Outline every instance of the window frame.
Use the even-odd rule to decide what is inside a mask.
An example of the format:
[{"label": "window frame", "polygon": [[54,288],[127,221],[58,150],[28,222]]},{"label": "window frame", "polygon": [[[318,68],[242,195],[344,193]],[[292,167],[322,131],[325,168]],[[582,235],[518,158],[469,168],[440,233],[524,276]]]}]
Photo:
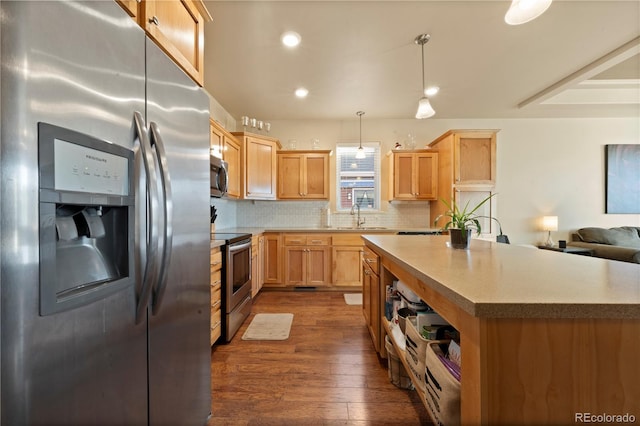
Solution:
[{"label": "window frame", "polygon": [[[378,213],[382,211],[382,192],[381,183],[382,179],[381,172],[381,153],[382,147],[380,142],[370,141],[361,143],[366,152],[374,155],[374,168],[372,174],[374,197],[374,208],[369,208],[361,207],[362,213]],[[360,145],[359,142],[340,142],[336,144],[336,157],[335,178],[336,176],[335,191],[336,196],[335,205],[336,212],[350,212],[352,207],[342,207],[342,189],[341,184],[342,182],[341,175],[345,177],[345,173],[353,173],[354,176],[359,175],[355,172],[345,171],[341,169],[341,161],[344,154],[340,151],[345,148],[357,149]],[[352,192],[355,193],[362,189],[361,188],[354,187]]]}]

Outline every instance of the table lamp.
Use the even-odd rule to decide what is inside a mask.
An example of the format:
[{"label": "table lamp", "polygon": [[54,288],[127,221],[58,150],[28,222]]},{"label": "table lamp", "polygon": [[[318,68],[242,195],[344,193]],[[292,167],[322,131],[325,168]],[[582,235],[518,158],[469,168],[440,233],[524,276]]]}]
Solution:
[{"label": "table lamp", "polygon": [[545,245],[549,247],[553,246],[554,243],[551,237],[551,231],[558,231],[558,216],[543,216],[542,221],[542,229],[548,232],[548,237]]}]

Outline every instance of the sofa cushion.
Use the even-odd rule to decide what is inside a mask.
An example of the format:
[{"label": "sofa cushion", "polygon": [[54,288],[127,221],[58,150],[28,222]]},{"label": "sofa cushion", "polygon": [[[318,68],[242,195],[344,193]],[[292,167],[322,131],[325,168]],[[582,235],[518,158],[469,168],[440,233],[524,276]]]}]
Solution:
[{"label": "sofa cushion", "polygon": [[640,248],[640,235],[635,227],[622,227],[609,229],[593,227],[582,228],[577,231],[577,233],[582,241],[626,247]]}]

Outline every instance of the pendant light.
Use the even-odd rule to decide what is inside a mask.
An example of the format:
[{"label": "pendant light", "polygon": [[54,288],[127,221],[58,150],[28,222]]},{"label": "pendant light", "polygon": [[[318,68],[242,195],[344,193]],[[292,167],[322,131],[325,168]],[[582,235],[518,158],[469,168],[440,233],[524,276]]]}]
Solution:
[{"label": "pendant light", "polygon": [[360,132],[359,147],[355,156],[356,159],[363,159],[366,157],[364,147],[363,149],[362,142],[362,116],[366,113],[362,111],[359,111],[355,114],[358,115],[360,120]]},{"label": "pendant light", "polygon": [[423,95],[419,102],[418,109],[416,115],[416,119],[423,119],[431,117],[435,115],[435,111],[431,105],[428,98],[425,93],[426,89],[425,83],[424,60],[424,46],[430,39],[430,34],[420,34],[415,39],[415,43],[421,45],[422,49],[422,83]]},{"label": "pendant light", "polygon": [[548,9],[552,2],[552,0],[512,0],[511,5],[505,16],[505,22],[510,25],[517,25],[526,23],[538,17]]}]

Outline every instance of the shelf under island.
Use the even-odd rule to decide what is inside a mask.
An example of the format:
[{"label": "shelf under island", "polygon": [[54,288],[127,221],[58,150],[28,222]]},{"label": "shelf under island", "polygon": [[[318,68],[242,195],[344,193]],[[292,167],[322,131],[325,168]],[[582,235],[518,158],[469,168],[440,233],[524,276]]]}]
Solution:
[{"label": "shelf under island", "polygon": [[[364,235],[365,246],[380,257],[381,268],[377,300],[384,305],[385,287],[398,278],[459,331],[462,355],[461,376],[461,423],[465,424],[576,424],[601,419],[605,422],[624,418],[640,421],[640,265],[503,244],[472,240],[469,250],[457,250],[447,247],[448,236]],[[375,328],[377,351],[384,357],[385,318],[381,316]]]}]

